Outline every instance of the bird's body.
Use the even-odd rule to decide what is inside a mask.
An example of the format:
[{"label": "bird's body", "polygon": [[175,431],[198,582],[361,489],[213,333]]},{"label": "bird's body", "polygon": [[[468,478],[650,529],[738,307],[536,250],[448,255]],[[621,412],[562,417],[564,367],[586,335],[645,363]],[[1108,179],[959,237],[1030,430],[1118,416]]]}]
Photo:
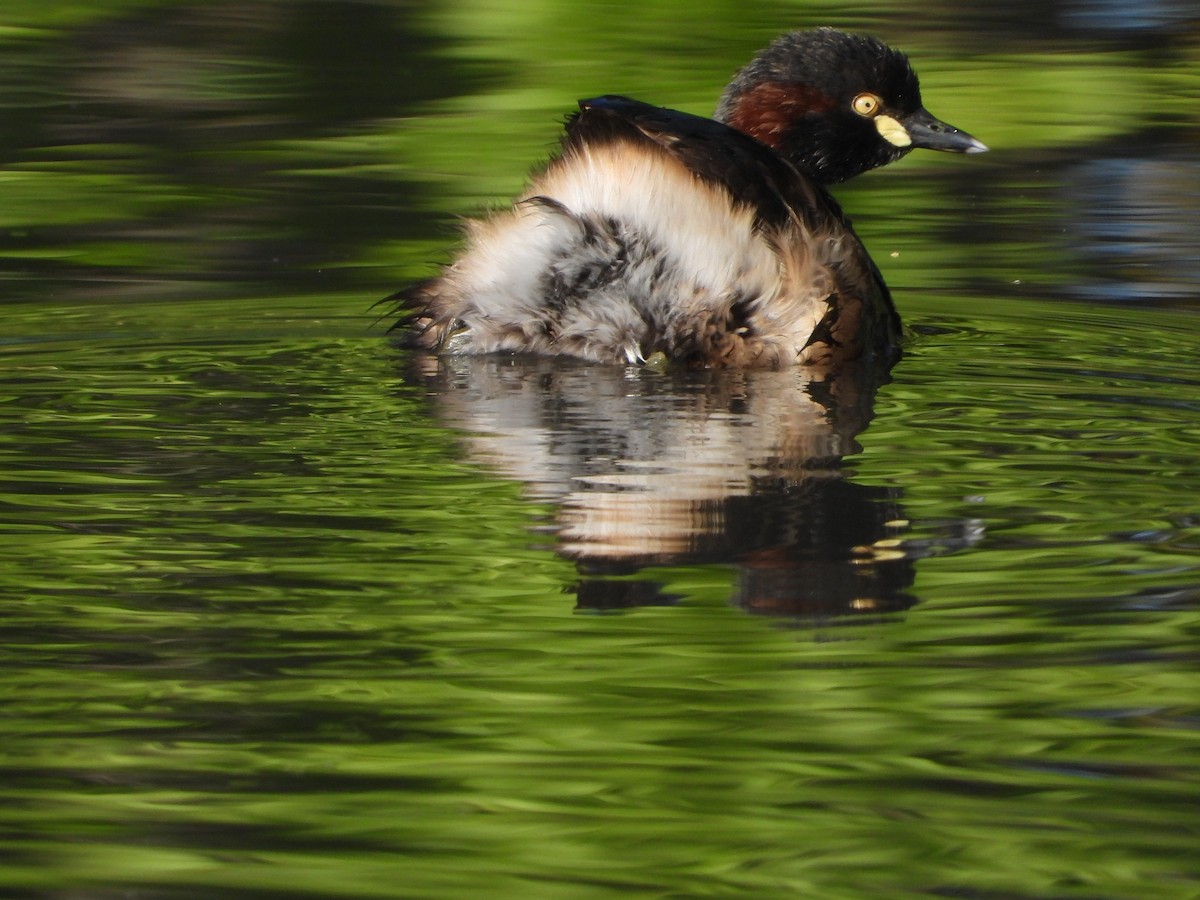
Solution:
[{"label": "bird's body", "polygon": [[[778,367],[799,364],[829,369],[863,354],[889,360],[898,352],[899,322],[883,279],[837,204],[823,186],[903,155],[915,141],[898,116],[934,123],[951,135],[947,149],[985,149],[977,141],[938,122],[922,110],[915,78],[903,56],[874,40],[823,29],[786,35],[761,54],[727,87],[716,121],[613,96],[584,101],[567,126],[562,149],[510,209],[468,224],[466,249],[441,275],[401,293],[412,344],[425,349],[455,353],[519,352],[566,355],[596,362],[637,363],[656,355],[691,366]],[[890,100],[851,73],[845,88],[826,72],[830,92],[854,93],[843,99],[767,65],[776,58],[784,68],[798,57],[846,54],[849,48],[876,67],[864,75],[898,82]],[[872,110],[860,110],[863,96],[873,99]]]}]

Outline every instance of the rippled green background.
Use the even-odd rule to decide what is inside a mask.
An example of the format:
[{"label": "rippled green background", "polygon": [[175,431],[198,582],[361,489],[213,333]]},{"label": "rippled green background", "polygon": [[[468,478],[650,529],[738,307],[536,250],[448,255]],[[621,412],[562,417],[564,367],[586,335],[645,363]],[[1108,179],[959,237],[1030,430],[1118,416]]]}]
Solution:
[{"label": "rippled green background", "polygon": [[[1200,41],[1187,7],[1111,8],[1089,18],[1085,4],[826,3],[36,3],[8,0],[0,14],[0,742],[0,895],[17,898],[398,897],[785,897],[1174,898],[1200,895],[1200,489],[1197,357]],[[731,72],[779,30],[821,23],[874,32],[912,54],[931,110],[993,146],[987,157],[914,156],[837,190],[893,289],[913,340],[836,477],[901,527],[905,603],[879,615],[755,615],[740,606],[745,557],[698,551],[596,572],[563,550],[557,474],[501,466],[479,419],[447,414],[479,381],[425,382],[384,338],[370,303],[448,259],[458,217],[503,201],[547,152],[575,98],[612,90],[705,114]],[[594,372],[596,386],[643,398],[650,428],[714,386],[695,377]],[[646,585],[655,602],[605,616],[577,600],[593,582]],[[773,382],[763,377],[738,388],[770,401]]]}]

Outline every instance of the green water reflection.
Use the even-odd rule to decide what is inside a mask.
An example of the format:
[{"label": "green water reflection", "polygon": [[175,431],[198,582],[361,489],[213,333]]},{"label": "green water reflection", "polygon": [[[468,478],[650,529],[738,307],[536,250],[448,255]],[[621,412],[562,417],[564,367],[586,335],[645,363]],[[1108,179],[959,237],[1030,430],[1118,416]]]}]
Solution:
[{"label": "green water reflection", "polygon": [[[0,894],[16,898],[389,897],[1190,897],[1200,892],[1200,652],[1200,527],[1196,103],[1200,74],[1194,19],[1185,7],[1097,11],[1081,3],[995,10],[940,3],[640,3],[23,3],[0,13],[0,286],[0,616]],[[971,160],[916,156],[838,190],[894,291],[913,339],[888,385],[843,384],[829,397],[791,373],[722,377],[492,361],[438,368],[386,343],[369,303],[448,258],[456,219],[515,191],[576,97],[611,90],[706,113],[729,73],[776,31],[824,22],[879,33],[914,56],[930,109],[982,137],[994,152]]]}]

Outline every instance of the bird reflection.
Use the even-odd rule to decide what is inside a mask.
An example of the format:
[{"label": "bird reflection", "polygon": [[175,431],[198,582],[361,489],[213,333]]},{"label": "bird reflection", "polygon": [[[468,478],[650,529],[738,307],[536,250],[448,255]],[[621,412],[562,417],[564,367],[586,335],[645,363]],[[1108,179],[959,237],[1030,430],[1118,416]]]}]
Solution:
[{"label": "bird reflection", "polygon": [[[737,567],[734,602],[749,611],[786,616],[840,616],[896,612],[913,605],[914,560],[929,549],[909,540],[898,489],[861,485],[846,476],[841,460],[859,450],[856,439],[871,419],[875,391],[887,375],[881,370],[848,367],[835,378],[815,382],[801,367],[774,371],[699,371],[659,373],[647,368],[586,365],[555,359],[488,356],[418,357],[411,360],[410,377],[428,387],[437,416],[464,435],[472,460],[524,483],[532,497],[554,503],[558,552],[576,562],[580,577],[576,589],[578,608],[598,610],[671,603],[674,599],[653,576],[654,567],[722,563]],[[942,548],[973,541],[971,525],[955,525],[937,543]]]}]

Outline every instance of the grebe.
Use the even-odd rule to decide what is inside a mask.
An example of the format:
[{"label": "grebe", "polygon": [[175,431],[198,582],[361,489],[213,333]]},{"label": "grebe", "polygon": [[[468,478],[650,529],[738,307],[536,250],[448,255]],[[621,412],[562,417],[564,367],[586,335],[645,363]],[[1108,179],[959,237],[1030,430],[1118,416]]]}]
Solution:
[{"label": "grebe", "polygon": [[877,39],[824,28],[784,34],[759,53],[727,86],[712,120],[614,95],[584,100],[567,124],[561,149],[510,209],[468,223],[465,250],[440,275],[394,295],[405,313],[399,322],[411,346],[444,353],[507,352],[566,355],[594,362],[635,364],[653,358],[693,366],[778,367],[803,364],[831,372],[844,361],[866,356],[890,363],[898,356],[901,325],[883,279],[836,202],[824,188],[900,158],[916,147],[974,154],[988,149],[977,139],[934,118],[923,108],[917,78],[906,57]]}]

